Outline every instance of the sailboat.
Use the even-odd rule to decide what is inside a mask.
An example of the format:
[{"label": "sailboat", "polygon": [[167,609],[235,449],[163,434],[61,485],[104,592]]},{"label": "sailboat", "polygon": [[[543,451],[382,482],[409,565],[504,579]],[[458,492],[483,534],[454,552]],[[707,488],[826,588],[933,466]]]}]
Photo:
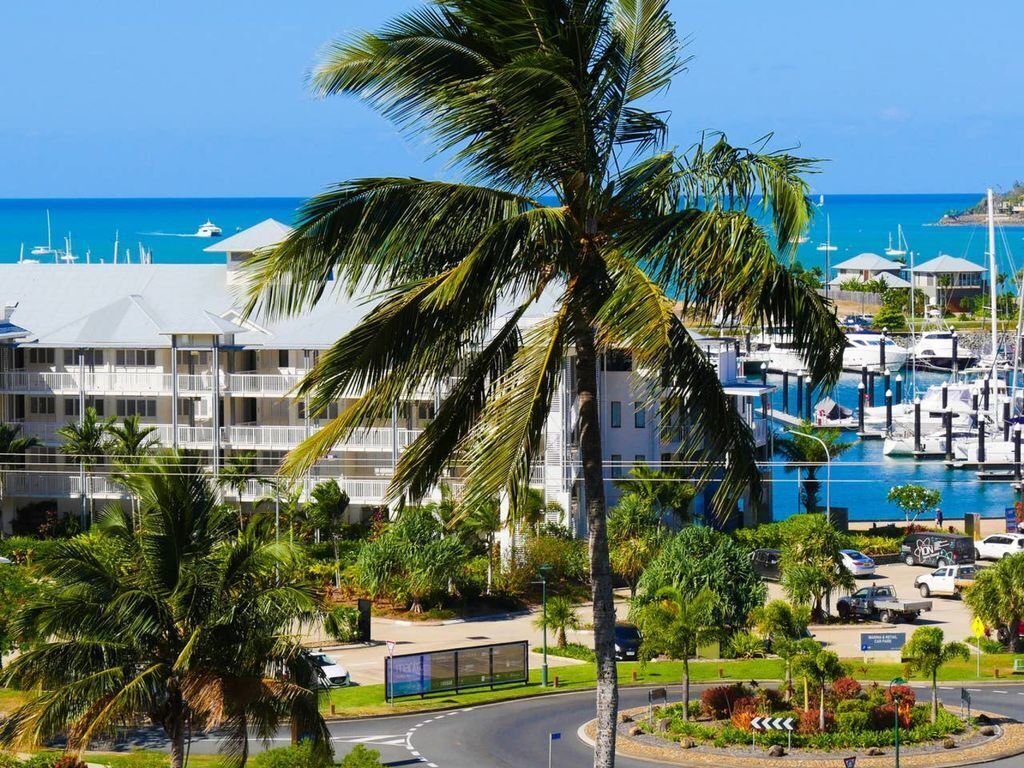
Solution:
[{"label": "sailboat", "polygon": [[903,257],[907,253],[902,229],[902,225],[898,225],[897,239],[895,249],[893,246],[893,241],[891,231],[889,234],[889,243],[884,252],[887,257]]},{"label": "sailboat", "polygon": [[823,207],[825,203],[825,197],[822,193],[819,197],[819,200],[817,204],[818,207]]},{"label": "sailboat", "polygon": [[48,256],[52,255],[56,256],[56,252],[52,246],[51,222],[50,215],[50,210],[46,209],[47,229],[47,245],[38,245],[33,247],[29,253],[33,256]]},{"label": "sailboat", "polygon": [[[837,246],[831,245],[830,232],[830,217],[826,214],[826,241],[817,246],[816,250],[820,252],[827,252],[825,253],[833,252],[838,250]],[[828,273],[826,269],[826,276]]]},{"label": "sailboat", "polygon": [[996,246],[994,212],[993,192],[990,187],[987,192],[988,232],[988,240],[987,255],[989,262],[990,315],[990,327],[991,347],[990,352],[981,358],[975,371],[980,373],[988,371],[994,373],[1000,370],[1005,370],[1009,368],[1009,362],[999,355],[997,310],[997,295],[998,271],[995,252]]}]

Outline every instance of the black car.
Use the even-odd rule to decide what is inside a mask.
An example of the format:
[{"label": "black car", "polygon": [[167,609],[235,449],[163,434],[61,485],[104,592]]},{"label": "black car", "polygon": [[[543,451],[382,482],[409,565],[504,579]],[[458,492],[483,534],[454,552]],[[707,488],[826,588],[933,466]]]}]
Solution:
[{"label": "black car", "polygon": [[906,535],[901,546],[901,557],[907,565],[926,565],[932,567],[941,567],[957,564],[969,564],[975,562],[975,549],[973,539],[962,535],[932,532],[919,532]]},{"label": "black car", "polygon": [[751,553],[750,558],[751,564],[755,573],[762,579],[774,581],[779,581],[781,578],[780,550],[774,549],[758,549]]},{"label": "black car", "polygon": [[628,623],[616,623],[614,630],[615,644],[615,658],[621,660],[637,660],[639,649],[642,642],[642,636],[639,630],[635,625]]}]

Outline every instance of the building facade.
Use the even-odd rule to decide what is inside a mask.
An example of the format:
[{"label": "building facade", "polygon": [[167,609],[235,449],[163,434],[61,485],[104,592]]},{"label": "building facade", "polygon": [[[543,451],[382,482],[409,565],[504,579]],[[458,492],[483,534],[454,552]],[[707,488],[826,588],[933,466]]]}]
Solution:
[{"label": "building facade", "polygon": [[[60,428],[91,407],[103,418],[135,416],[153,428],[162,446],[193,451],[219,476],[238,454],[255,455],[253,478],[223,491],[249,504],[279,492],[270,482],[285,454],[352,402],[342,398],[318,418],[292,391],[325,349],[357,323],[367,310],[360,301],[327,298],[303,316],[272,323],[242,318],[238,268],[253,252],[280,242],[290,228],[269,219],[206,249],[225,256],[224,264],[0,264],[0,421],[16,424],[42,444],[6,470],[0,524],[8,532],[20,510],[48,504],[61,515],[81,510],[87,495],[98,505],[127,496],[113,476],[113,465],[101,456],[87,474],[76,462],[60,454]],[[304,497],[320,479],[335,478],[351,499],[350,521],[360,521],[385,504],[389,482],[400,454],[432,420],[444,391],[424,391],[395,409],[390,418],[363,429],[333,451],[293,488]],[[625,354],[602,355],[600,394],[610,502],[619,494],[612,482],[638,462],[658,464],[678,446],[665,438],[657,410],[641,403],[640,386]],[[535,467],[531,480],[563,510],[561,522],[585,534],[585,517],[578,512],[582,494],[574,440],[576,416],[571,362],[567,362],[562,385],[554,397],[545,435],[543,466]],[[767,451],[767,389],[739,378],[735,343],[727,340],[702,341],[729,395]],[[706,502],[706,493],[695,502],[698,513]],[[447,478],[458,493],[459,478]],[[750,516],[733,522],[752,524]]]}]

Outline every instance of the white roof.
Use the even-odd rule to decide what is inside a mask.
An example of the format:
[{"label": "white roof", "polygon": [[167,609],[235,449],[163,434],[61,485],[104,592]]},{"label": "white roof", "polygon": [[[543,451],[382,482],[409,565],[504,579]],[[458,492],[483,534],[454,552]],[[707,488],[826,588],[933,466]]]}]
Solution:
[{"label": "white roof", "polygon": [[903,270],[905,265],[873,253],[865,252],[851,258],[838,264],[833,265],[834,269],[843,270],[897,271]]},{"label": "white roof", "polygon": [[913,270],[916,273],[940,273],[987,272],[986,268],[965,259],[943,254],[922,264],[916,265]]},{"label": "white roof", "polygon": [[[910,288],[910,282],[900,277],[889,272],[880,272],[872,275],[869,281],[880,280],[889,288]],[[857,280],[860,282],[867,282],[861,275],[855,276],[848,276],[836,277],[829,284],[837,287],[851,280]]]},{"label": "white roof", "polygon": [[240,253],[252,253],[264,248],[274,246],[282,241],[292,232],[293,228],[269,217],[261,222],[215,243],[205,248],[204,252],[217,253],[235,252]]}]

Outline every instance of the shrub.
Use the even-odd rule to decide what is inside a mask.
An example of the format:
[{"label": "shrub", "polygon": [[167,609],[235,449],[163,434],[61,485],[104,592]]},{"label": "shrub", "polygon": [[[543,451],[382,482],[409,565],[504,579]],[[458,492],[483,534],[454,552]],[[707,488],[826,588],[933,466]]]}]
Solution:
[{"label": "shrub", "polygon": [[901,707],[907,706],[912,707],[916,702],[916,694],[913,688],[905,685],[898,685],[891,688],[886,688],[884,696],[886,704],[893,704],[893,694],[897,694],[900,701]]},{"label": "shrub", "polygon": [[862,692],[862,687],[858,681],[850,677],[841,677],[834,681],[832,688],[833,693],[837,701],[843,701],[858,698]]},{"label": "shrub", "polygon": [[744,659],[751,659],[764,657],[765,653],[765,646],[764,641],[745,630],[741,630],[734,633],[730,639],[727,651],[731,658]]},{"label": "shrub", "polygon": [[732,685],[712,687],[704,690],[701,694],[700,700],[703,713],[715,719],[722,719],[730,716],[735,702],[742,698],[750,696],[750,690],[741,684],[732,684]]},{"label": "shrub", "polygon": [[[798,733],[805,734],[812,734],[821,733],[819,726],[819,710],[815,708],[804,710],[795,710],[796,714],[799,718]],[[833,731],[835,727],[835,714],[827,710],[825,712],[825,731]]]},{"label": "shrub", "polygon": [[751,731],[751,723],[756,713],[746,708],[741,710],[734,710],[731,720],[733,727],[746,731]]},{"label": "shrub", "polygon": [[861,713],[869,715],[874,706],[868,699],[847,699],[838,702],[836,706],[836,711],[837,715],[843,713]]},{"label": "shrub", "polygon": [[20,768],[24,764],[15,755],[5,752],[0,752],[0,768]]},{"label": "shrub", "polygon": [[294,746],[271,749],[257,755],[250,760],[249,765],[253,768],[299,768],[322,767],[331,763],[314,751],[313,746],[310,742],[303,742]]},{"label": "shrub", "polygon": [[347,643],[355,641],[358,637],[358,627],[359,613],[358,609],[350,606],[339,606],[332,609],[328,614],[324,622],[324,629],[327,635],[334,640],[341,643]]},{"label": "shrub", "polygon": [[383,765],[380,761],[380,753],[375,750],[368,749],[362,744],[357,744],[352,750],[340,763],[341,768],[379,768]]},{"label": "shrub", "polygon": [[[894,723],[894,707],[890,704],[874,707],[871,713],[871,727],[876,730],[886,730],[892,728]],[[901,705],[899,715],[900,727],[908,730],[911,726],[911,707]]]},{"label": "shrub", "polygon": [[850,711],[848,712],[840,712],[835,715],[835,721],[837,730],[845,732],[860,732],[868,729],[871,722],[871,717],[868,712]]}]

